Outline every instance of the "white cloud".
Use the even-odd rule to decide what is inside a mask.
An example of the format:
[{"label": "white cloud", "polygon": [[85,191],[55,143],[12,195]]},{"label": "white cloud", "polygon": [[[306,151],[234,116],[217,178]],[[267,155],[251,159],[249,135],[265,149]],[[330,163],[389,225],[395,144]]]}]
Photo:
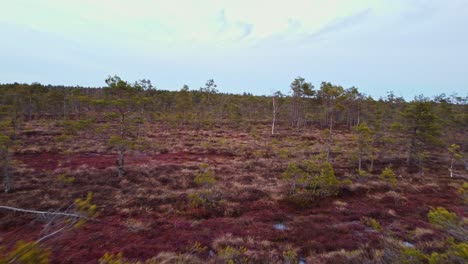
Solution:
[{"label": "white cloud", "polygon": [[102,0],[98,1],[88,0],[39,0],[33,1],[17,0],[3,3],[3,11],[1,20],[26,25],[36,29],[46,30],[62,34],[71,38],[86,38],[138,43],[146,43],[150,45],[229,45],[241,40],[246,44],[279,35],[285,38],[295,39],[320,30],[334,21],[369,10],[376,12],[390,12],[389,8],[396,8],[385,1],[365,0],[292,0],[288,1],[256,0],[205,0],[189,1],[175,0],[171,1],[155,0]]}]

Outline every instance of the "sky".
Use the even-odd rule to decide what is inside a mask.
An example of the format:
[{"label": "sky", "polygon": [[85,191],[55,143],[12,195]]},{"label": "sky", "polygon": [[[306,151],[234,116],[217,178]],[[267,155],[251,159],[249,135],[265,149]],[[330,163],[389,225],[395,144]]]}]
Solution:
[{"label": "sky", "polygon": [[149,78],[158,89],[179,90],[185,83],[192,89],[200,89],[208,79],[214,79],[220,92],[268,95],[278,90],[288,95],[290,83],[299,75],[318,88],[323,80],[348,88],[355,85],[362,92],[375,98],[386,96],[389,91],[409,99],[420,94],[430,96],[444,93],[468,96],[468,0],[201,0],[0,0],[0,83],[18,82],[23,83],[39,82],[45,84],[93,86],[104,86],[107,75],[117,75],[130,82]]}]

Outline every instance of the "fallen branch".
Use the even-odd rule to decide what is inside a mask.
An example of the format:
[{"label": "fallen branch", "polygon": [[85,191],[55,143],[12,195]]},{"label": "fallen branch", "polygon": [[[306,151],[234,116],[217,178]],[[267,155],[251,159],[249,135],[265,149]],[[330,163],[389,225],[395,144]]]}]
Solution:
[{"label": "fallen branch", "polygon": [[48,215],[67,216],[67,217],[82,218],[88,220],[95,221],[99,221],[99,220],[91,218],[78,214],[67,213],[61,212],[51,212],[43,211],[31,210],[19,208],[12,207],[8,206],[4,206],[0,205],[0,209],[10,210],[19,212],[30,213]]}]

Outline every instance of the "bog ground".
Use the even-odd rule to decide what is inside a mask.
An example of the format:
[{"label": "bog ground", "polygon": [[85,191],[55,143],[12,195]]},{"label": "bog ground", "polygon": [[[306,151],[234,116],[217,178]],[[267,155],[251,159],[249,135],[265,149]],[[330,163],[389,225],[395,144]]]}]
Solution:
[{"label": "bog ground", "polygon": [[[413,249],[425,254],[447,251],[447,232],[430,223],[427,215],[431,209],[442,207],[464,219],[467,207],[460,190],[464,181],[462,177],[448,178],[447,161],[444,155],[432,157],[430,165],[422,172],[410,173],[405,165],[404,145],[395,145],[387,150],[384,157],[375,162],[373,171],[361,176],[356,169],[357,161],[351,150],[354,143],[352,135],[347,128],[337,129],[330,160],[339,183],[337,195],[300,201],[289,196],[290,183],[283,175],[289,164],[320,158],[326,139],[320,129],[294,129],[279,125],[276,135],[270,136],[270,125],[259,123],[248,130],[220,126],[209,129],[194,129],[189,126],[172,128],[163,124],[146,126],[146,149],[126,152],[126,174],[122,177],[117,176],[117,153],[107,146],[103,140],[93,132],[83,132],[73,140],[58,140],[62,128],[53,122],[29,121],[18,136],[24,146],[12,155],[16,163],[13,176],[14,192],[0,195],[0,204],[14,207],[44,211],[60,211],[70,207],[77,198],[84,199],[90,191],[93,196],[92,201],[97,207],[98,215],[81,226],[69,229],[45,241],[40,247],[50,249],[52,263],[95,263],[107,253],[116,255],[122,252],[122,258],[131,261],[152,259],[165,263],[188,262],[217,262],[292,263],[300,261],[308,263],[358,263],[364,260],[371,260],[390,253],[411,259],[403,252]],[[3,210],[0,214],[1,243],[11,250],[18,240],[30,241],[42,236],[47,221],[36,215]],[[396,175],[397,183],[393,184],[379,176],[389,164]],[[215,178],[211,184],[200,183],[196,177],[208,172]]]}]

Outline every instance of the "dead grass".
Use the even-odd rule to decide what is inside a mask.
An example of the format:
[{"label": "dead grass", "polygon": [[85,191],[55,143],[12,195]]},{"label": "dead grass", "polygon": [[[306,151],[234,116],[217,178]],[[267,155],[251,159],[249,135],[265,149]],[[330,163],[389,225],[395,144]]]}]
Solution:
[{"label": "dead grass", "polygon": [[[434,206],[446,206],[462,215],[463,205],[456,191],[460,183],[441,183],[436,175],[429,172],[417,179],[397,163],[395,170],[401,177],[396,187],[380,180],[377,175],[385,161],[377,162],[375,173],[365,177],[355,176],[356,165],[348,159],[352,135],[343,131],[338,132],[335,139],[341,145],[333,150],[332,161],[337,176],[342,180],[349,177],[354,183],[342,187],[339,196],[321,201],[307,208],[299,209],[284,202],[286,181],[281,180],[281,175],[289,162],[298,162],[318,154],[323,148],[320,139],[321,131],[312,129],[301,131],[280,128],[276,137],[270,137],[266,125],[256,125],[256,135],[239,130],[222,128],[215,131],[184,129],[163,129],[157,125],[151,128],[147,138],[151,143],[151,150],[143,152],[128,152],[127,175],[118,179],[115,164],[115,154],[108,149],[102,139],[88,135],[73,142],[57,144],[53,139],[54,135],[42,123],[29,124],[32,133],[24,136],[25,146],[14,155],[23,163],[14,169],[14,186],[17,192],[12,195],[0,194],[0,203],[27,208],[52,210],[68,206],[77,198],[83,198],[89,190],[93,192],[103,225],[88,224],[71,235],[52,240],[54,255],[54,261],[93,262],[106,251],[130,253],[134,256],[156,257],[161,263],[204,263],[217,262],[208,254],[229,246],[247,248],[246,256],[255,263],[284,263],[284,251],[292,250],[309,263],[362,263],[381,257],[379,232],[369,232],[359,220],[363,217],[373,217],[382,224],[382,228],[394,231],[399,240],[411,235],[416,246],[426,250],[441,248],[435,241],[443,237],[439,231],[430,229],[426,218],[427,210]],[[211,214],[190,206],[188,195],[201,190],[193,181],[202,162],[207,163],[215,172],[217,181],[213,188],[221,194],[223,205],[219,212]],[[21,230],[28,227],[31,219],[26,216],[0,215],[0,233],[17,238],[24,236]],[[208,248],[205,253],[185,254],[196,240]],[[60,173],[75,178],[74,183],[64,184],[56,180]],[[288,229],[281,231],[272,226],[277,223],[284,223]],[[102,238],[93,241],[88,238],[97,232]],[[70,150],[68,161],[62,152]],[[76,253],[63,258],[69,250]],[[403,160],[396,152],[395,161]]]}]

